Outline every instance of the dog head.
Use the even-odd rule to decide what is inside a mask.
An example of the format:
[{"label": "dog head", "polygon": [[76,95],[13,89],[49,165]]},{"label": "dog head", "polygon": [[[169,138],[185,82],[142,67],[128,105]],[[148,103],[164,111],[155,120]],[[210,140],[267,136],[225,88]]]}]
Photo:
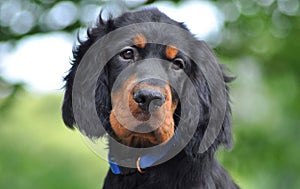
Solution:
[{"label": "dog head", "polygon": [[[186,108],[196,105],[188,99],[196,97],[198,101],[196,114],[197,122],[193,135],[185,148],[186,153],[193,156],[197,154],[201,142],[209,123],[213,106],[211,89],[203,71],[195,62],[200,62],[207,65],[217,64],[218,69],[222,70],[222,66],[217,63],[214,55],[205,43],[196,39],[188,31],[184,24],[174,21],[156,9],[151,9],[126,13],[116,18],[109,18],[106,22],[100,17],[96,27],[88,29],[87,33],[88,39],[84,41],[80,41],[80,45],[74,48],[73,52],[74,58],[72,67],[66,77],[65,94],[62,108],[63,118],[66,125],[71,128],[77,123],[74,118],[72,93],[75,75],[79,66],[84,66],[82,60],[88,50],[106,35],[121,28],[134,26],[129,31],[130,35],[118,36],[120,38],[126,38],[124,43],[106,42],[105,46],[108,51],[116,44],[118,50],[109,60],[99,74],[95,91],[95,105],[99,120],[107,133],[121,143],[131,147],[145,148],[168,142],[176,133],[183,114],[193,115],[192,109]],[[220,144],[231,147],[231,128],[229,99],[226,86],[225,96],[220,100],[225,102],[225,110],[220,129],[210,148],[214,149]],[[162,23],[175,26],[187,32],[189,36],[180,36],[176,33],[171,33],[150,25],[145,28],[137,29],[133,24],[150,23]],[[79,130],[89,137],[99,138],[104,134],[103,130],[85,125],[78,126]],[[231,78],[222,73],[222,82],[229,82]],[[192,93],[187,80],[189,80],[196,92]],[[190,125],[186,124],[180,129],[189,130]],[[186,37],[193,40],[193,44],[184,38]],[[185,44],[178,44],[180,38]],[[152,43],[158,40],[162,43]],[[181,49],[182,45],[186,50]]]}]

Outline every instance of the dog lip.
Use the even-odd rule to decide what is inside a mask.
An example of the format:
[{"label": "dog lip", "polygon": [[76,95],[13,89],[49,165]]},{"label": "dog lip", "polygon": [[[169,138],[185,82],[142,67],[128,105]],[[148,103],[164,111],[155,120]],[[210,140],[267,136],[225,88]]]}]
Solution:
[{"label": "dog lip", "polygon": [[144,134],[148,133],[153,132],[156,128],[152,126],[148,123],[142,123],[138,125],[134,128],[134,132]]},{"label": "dog lip", "polygon": [[132,135],[132,131],[127,131],[129,132],[125,132],[127,133],[122,136],[125,138],[127,138],[131,136]]},{"label": "dog lip", "polygon": [[122,136],[125,138],[127,138],[133,135],[140,136],[152,134],[154,136],[155,136],[155,132],[156,128],[152,127],[149,123],[141,123],[134,127],[134,128],[135,129],[129,130]]},{"label": "dog lip", "polygon": [[142,133],[131,131],[129,131],[124,138],[135,137],[139,138],[148,139],[152,137],[156,140],[154,141],[158,141],[157,135],[155,131],[153,131],[146,133]]},{"label": "dog lip", "polygon": [[138,112],[134,114],[134,116],[137,120],[141,121],[145,122],[143,121],[148,121],[149,120],[151,116],[150,112],[140,111],[142,112]]}]

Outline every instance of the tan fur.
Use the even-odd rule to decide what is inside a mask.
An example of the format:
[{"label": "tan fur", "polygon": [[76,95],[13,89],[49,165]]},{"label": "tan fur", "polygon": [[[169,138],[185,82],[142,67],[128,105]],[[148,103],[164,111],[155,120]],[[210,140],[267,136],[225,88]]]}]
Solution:
[{"label": "tan fur", "polygon": [[[112,128],[115,133],[117,137],[123,144],[134,147],[138,146],[147,147],[153,146],[167,141],[173,136],[174,132],[174,124],[173,115],[175,110],[177,106],[177,103],[173,103],[172,98],[171,89],[169,85],[166,85],[164,88],[156,86],[152,86],[144,83],[139,85],[135,86],[136,82],[135,76],[131,76],[123,85],[119,91],[117,91],[112,94],[112,105],[113,103],[112,111],[110,115],[110,121]],[[155,112],[151,112],[151,118],[149,121],[150,115],[145,115],[139,107],[137,103],[133,100],[133,96],[132,91],[143,88],[147,88],[149,87],[156,88],[162,92],[166,97],[165,103],[157,110]],[[131,131],[139,124],[145,121],[157,129],[153,131],[148,133],[139,133]]]},{"label": "tan fur", "polygon": [[167,46],[165,51],[166,55],[166,57],[170,59],[174,59],[177,55],[178,53],[178,49],[174,46],[168,45],[170,46]]},{"label": "tan fur", "polygon": [[138,34],[134,37],[133,41],[134,45],[138,47],[143,48],[146,46],[147,41],[144,35],[142,34]]}]

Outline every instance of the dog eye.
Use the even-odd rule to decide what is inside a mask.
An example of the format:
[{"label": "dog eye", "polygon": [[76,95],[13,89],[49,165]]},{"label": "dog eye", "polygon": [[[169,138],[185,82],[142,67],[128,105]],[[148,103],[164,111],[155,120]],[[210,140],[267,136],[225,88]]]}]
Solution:
[{"label": "dog eye", "polygon": [[176,65],[172,67],[176,70],[183,69],[185,68],[185,61],[181,58],[177,58],[173,60],[173,64]]},{"label": "dog eye", "polygon": [[134,50],[131,48],[127,48],[121,52],[120,55],[124,60],[133,60],[135,56]]}]

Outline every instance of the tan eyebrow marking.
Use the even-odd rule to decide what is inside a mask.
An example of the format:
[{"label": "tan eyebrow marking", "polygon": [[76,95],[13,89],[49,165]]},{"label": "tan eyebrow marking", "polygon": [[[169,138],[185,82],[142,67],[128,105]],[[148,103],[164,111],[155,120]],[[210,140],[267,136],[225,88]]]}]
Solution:
[{"label": "tan eyebrow marking", "polygon": [[133,41],[134,45],[141,48],[144,48],[147,42],[147,41],[144,35],[142,34],[138,34],[134,37]]},{"label": "tan eyebrow marking", "polygon": [[167,49],[165,51],[167,58],[172,59],[173,59],[177,56],[178,52],[178,50],[175,46],[169,45],[165,48]]}]

